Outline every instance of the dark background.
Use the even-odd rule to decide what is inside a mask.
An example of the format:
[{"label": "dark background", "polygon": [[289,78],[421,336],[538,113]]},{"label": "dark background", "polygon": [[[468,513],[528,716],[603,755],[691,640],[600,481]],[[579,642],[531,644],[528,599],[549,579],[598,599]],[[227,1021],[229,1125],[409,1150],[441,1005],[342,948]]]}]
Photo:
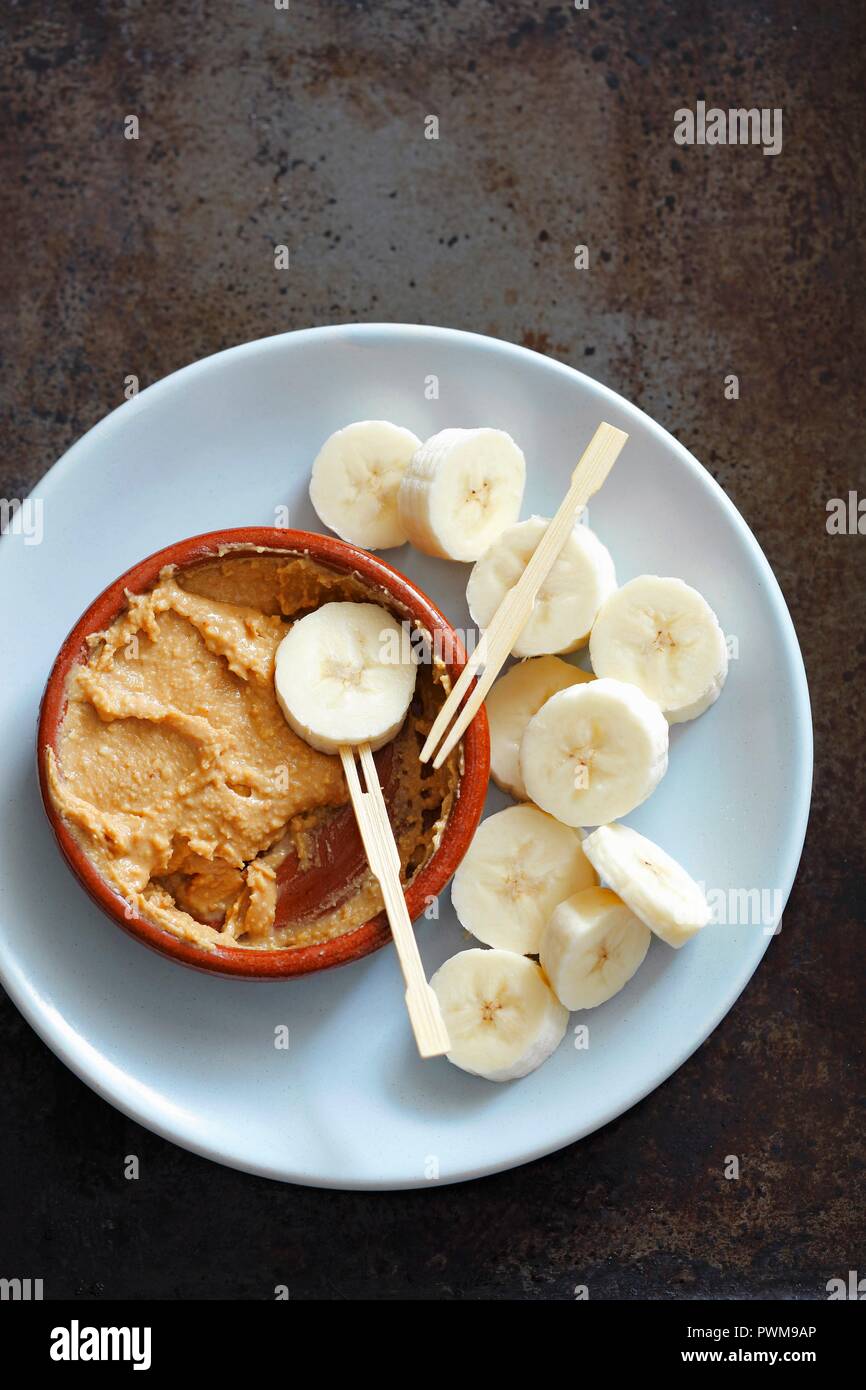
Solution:
[{"label": "dark background", "polygon": [[[194,359],[244,340],[312,324],[381,319],[445,324],[509,338],[575,365],[636,402],[691,448],[728,491],[766,551],[792,610],[810,678],[816,734],[815,802],[800,874],[779,935],[745,994],[703,1048],[672,1079],[616,1123],[556,1156],[478,1183],[406,1194],[344,1194],[287,1187],[220,1168],[167,1144],[116,1113],[65,1070],[3,999],[0,1104],[1,1276],[44,1276],[46,1297],[268,1298],[284,1282],[294,1298],[568,1298],[584,1282],[594,1298],[824,1297],[827,1278],[866,1268],[863,1108],[864,962],[864,537],[826,534],[826,501],[866,487],[859,390],[864,361],[862,4],[590,0],[589,10],[501,0],[355,3],[178,3],[75,3],[71,0],[6,1],[2,63],[3,433],[0,496],[23,496],[74,440],[121,401],[127,373],[146,385]],[[784,108],[784,151],[772,159],[755,147],[681,148],[673,143],[674,110],[704,97],[709,105]],[[273,247],[292,246],[292,272],[274,274]],[[123,1155],[141,1156],[141,1180],[123,1180]],[[574,244],[590,246],[590,271],[573,271]],[[422,138],[426,114],[440,116],[439,143]],[[725,1155],[740,1156],[741,1180],[723,1179]],[[127,114],[140,116],[139,142],[121,136]],[[723,398],[726,374],[739,375],[740,400]]]}]

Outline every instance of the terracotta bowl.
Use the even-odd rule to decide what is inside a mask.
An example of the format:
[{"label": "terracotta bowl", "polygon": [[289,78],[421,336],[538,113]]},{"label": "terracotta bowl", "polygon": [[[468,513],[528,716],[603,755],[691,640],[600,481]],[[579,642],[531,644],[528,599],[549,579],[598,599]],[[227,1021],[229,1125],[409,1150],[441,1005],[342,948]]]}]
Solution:
[{"label": "terracotta bowl", "polygon": [[[141,916],[128,915],[128,905],[102,877],[80,847],[50,797],[45,772],[45,748],[56,748],[66,705],[67,680],[73,667],[86,656],[86,637],[109,626],[125,606],[125,591],[144,592],[154,585],[163,566],[190,567],[217,556],[220,546],[302,553],[337,570],[357,573],[363,580],[384,590],[397,617],[418,620],[454,659],[447,667],[453,681],[465,663],[464,649],[450,624],[425,594],[400,573],[374,555],[336,539],[319,534],[266,527],[246,527],[210,533],[183,540],[144,559],[112,583],[85,612],[66,639],[50,673],[41,705],[37,741],[37,761],[43,804],[64,858],[89,895],[117,925],[145,944],[176,961],[211,973],[255,979],[271,979],[302,975],[347,963],[369,954],[391,939],[384,912],[364,925],[325,942],[300,947],[269,950],[226,946],[208,950],[182,940]],[[463,769],[456,798],[438,848],[406,888],[407,907],[413,921],[447,884],[466,852],[482,814],[489,776],[489,733],[483,707],[463,737]],[[363,853],[350,806],[340,836],[340,854]],[[384,786],[386,767],[379,770]]]}]

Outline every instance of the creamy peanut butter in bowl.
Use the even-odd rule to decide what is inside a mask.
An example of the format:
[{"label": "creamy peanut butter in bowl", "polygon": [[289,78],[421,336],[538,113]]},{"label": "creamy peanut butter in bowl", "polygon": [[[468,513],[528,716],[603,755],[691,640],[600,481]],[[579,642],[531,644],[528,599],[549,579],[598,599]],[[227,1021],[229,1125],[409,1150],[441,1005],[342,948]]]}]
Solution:
[{"label": "creamy peanut butter in bowl", "polygon": [[64,856],[79,880],[108,915],[138,938],[175,959],[217,973],[267,978],[300,974],[357,959],[390,939],[378,884],[369,871],[338,756],[316,751],[293,731],[278,705],[273,681],[275,651],[295,620],[331,601],[376,602],[396,615],[419,662],[414,699],[401,729],[375,756],[401,859],[401,875],[413,919],[431,905],[462,859],[481,815],[489,772],[489,743],[483,710],[460,745],[438,771],[419,761],[420,747],[463,662],[463,650],[445,618],[411,582],[370,553],[329,537],[274,528],[246,528],[191,538],[151,556],[112,584],[85,613],[64,644],[47,683],[39,722],[38,763],[44,805]]}]

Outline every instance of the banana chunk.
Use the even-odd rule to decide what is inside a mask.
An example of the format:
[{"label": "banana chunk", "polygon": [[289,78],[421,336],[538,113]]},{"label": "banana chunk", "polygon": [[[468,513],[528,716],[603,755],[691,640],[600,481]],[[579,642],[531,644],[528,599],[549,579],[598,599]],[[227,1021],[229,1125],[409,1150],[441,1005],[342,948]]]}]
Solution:
[{"label": "banana chunk", "polygon": [[324,753],[337,753],[341,746],[368,742],[374,751],[394,737],[402,726],[414,693],[417,667],[403,638],[400,625],[388,610],[370,603],[335,602],[326,604],[295,622],[277,649],[274,676],[277,699],[289,724],[302,739]]},{"label": "banana chunk", "polygon": [[531,805],[510,807],[485,819],[477,830],[468,851],[457,870],[452,883],[452,904],[463,927],[487,945],[527,954],[537,953],[543,930],[557,902],[596,882],[596,875],[583,854],[580,834]]},{"label": "banana chunk", "polygon": [[519,757],[520,744],[528,722],[552,695],[572,685],[593,680],[591,675],[555,656],[549,655],[524,661],[514,666],[495,682],[486,700],[491,750],[491,775],[498,786],[519,801],[528,799],[520,768]]},{"label": "banana chunk", "polygon": [[727,676],[728,662],[726,640],[715,614],[700,593],[679,579],[645,575],[632,580],[606,599],[599,612],[590,639],[590,656],[596,675],[632,682],[661,707],[669,723],[683,722],[701,715],[718,697]]},{"label": "banana chunk", "polygon": [[667,769],[669,733],[667,722],[656,704],[634,686],[617,680],[601,678],[563,690],[552,696],[529,722],[520,747],[520,768],[530,800],[568,826],[593,826],[624,816],[648,799]]},{"label": "banana chunk", "polygon": [[310,485],[310,498],[320,520],[344,540],[370,550],[387,549],[405,544],[407,535],[398,517],[397,496],[400,484],[413,454],[421,442],[412,431],[386,421],[373,420],[353,423],[335,432],[326,440],[314,461]]},{"label": "banana chunk", "polygon": [[644,960],[651,941],[651,931],[631,911],[617,894],[605,888],[592,887],[575,894],[558,905],[544,931],[539,954],[540,962],[560,1002],[570,1010],[594,1008],[610,999],[630,980]]},{"label": "banana chunk", "polygon": [[536,1069],[558,1048],[568,1025],[568,1011],[556,998],[539,966],[527,957],[507,950],[469,949],[448,959],[432,978],[431,985],[438,998],[451,1043],[448,1060],[469,1073],[497,1082],[519,1079]]},{"label": "banana chunk", "polygon": [[711,913],[704,891],[673,858],[651,841],[629,827],[618,825],[602,825],[583,841],[584,850],[601,877],[652,932],[674,948],[679,948],[709,922]]},{"label": "banana chunk", "polygon": [[[513,644],[513,655],[520,657],[572,652],[585,645],[601,605],[616,588],[615,566],[608,550],[589,527],[577,522],[539,591],[530,616]],[[506,529],[474,566],[467,585],[467,602],[473,619],[480,628],[487,628],[506,593],[517,584],[549,524],[549,519],[533,516]]]},{"label": "banana chunk", "polygon": [[429,438],[414,454],[398,490],[399,521],[412,544],[429,555],[461,561],[475,561],[519,515],[525,484],[525,460],[522,451],[506,432],[490,428],[448,428]]}]

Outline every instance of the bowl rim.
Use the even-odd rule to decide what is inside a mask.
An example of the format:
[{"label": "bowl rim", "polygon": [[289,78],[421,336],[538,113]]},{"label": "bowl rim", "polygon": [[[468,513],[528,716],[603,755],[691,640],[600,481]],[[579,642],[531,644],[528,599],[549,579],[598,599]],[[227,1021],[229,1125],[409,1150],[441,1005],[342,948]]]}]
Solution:
[{"label": "bowl rim", "polygon": [[[383,947],[392,937],[384,911],[357,928],[326,941],[305,946],[264,949],[219,946],[207,949],[185,940],[137,913],[130,913],[127,901],[105,880],[79,844],[51,796],[47,775],[46,749],[55,749],[67,706],[67,681],[72,670],[86,652],[86,637],[105,629],[123,610],[127,592],[140,593],[153,586],[163,568],[172,565],[184,570],[228,551],[257,553],[263,551],[308,555],[317,562],[360,575],[368,583],[384,590],[397,607],[421,622],[432,634],[443,633],[451,660],[444,663],[453,682],[465,665],[466,653],[458,634],[431,599],[412,581],[380,557],[331,535],[279,527],[247,526],[208,532],[179,540],[139,560],[103,590],[78,619],[63,642],[49,674],[40,704],[36,744],[38,779],[43,806],[64,860],[87,893],[109,918],[137,940],[169,958],[209,974],[260,980],[292,978],[347,964]],[[483,812],[489,777],[490,752],[487,716],[483,704],[462,739],[462,763],[456,794],[437,848],[406,887],[405,896],[410,917],[414,922],[445,887],[467,851]]]}]

